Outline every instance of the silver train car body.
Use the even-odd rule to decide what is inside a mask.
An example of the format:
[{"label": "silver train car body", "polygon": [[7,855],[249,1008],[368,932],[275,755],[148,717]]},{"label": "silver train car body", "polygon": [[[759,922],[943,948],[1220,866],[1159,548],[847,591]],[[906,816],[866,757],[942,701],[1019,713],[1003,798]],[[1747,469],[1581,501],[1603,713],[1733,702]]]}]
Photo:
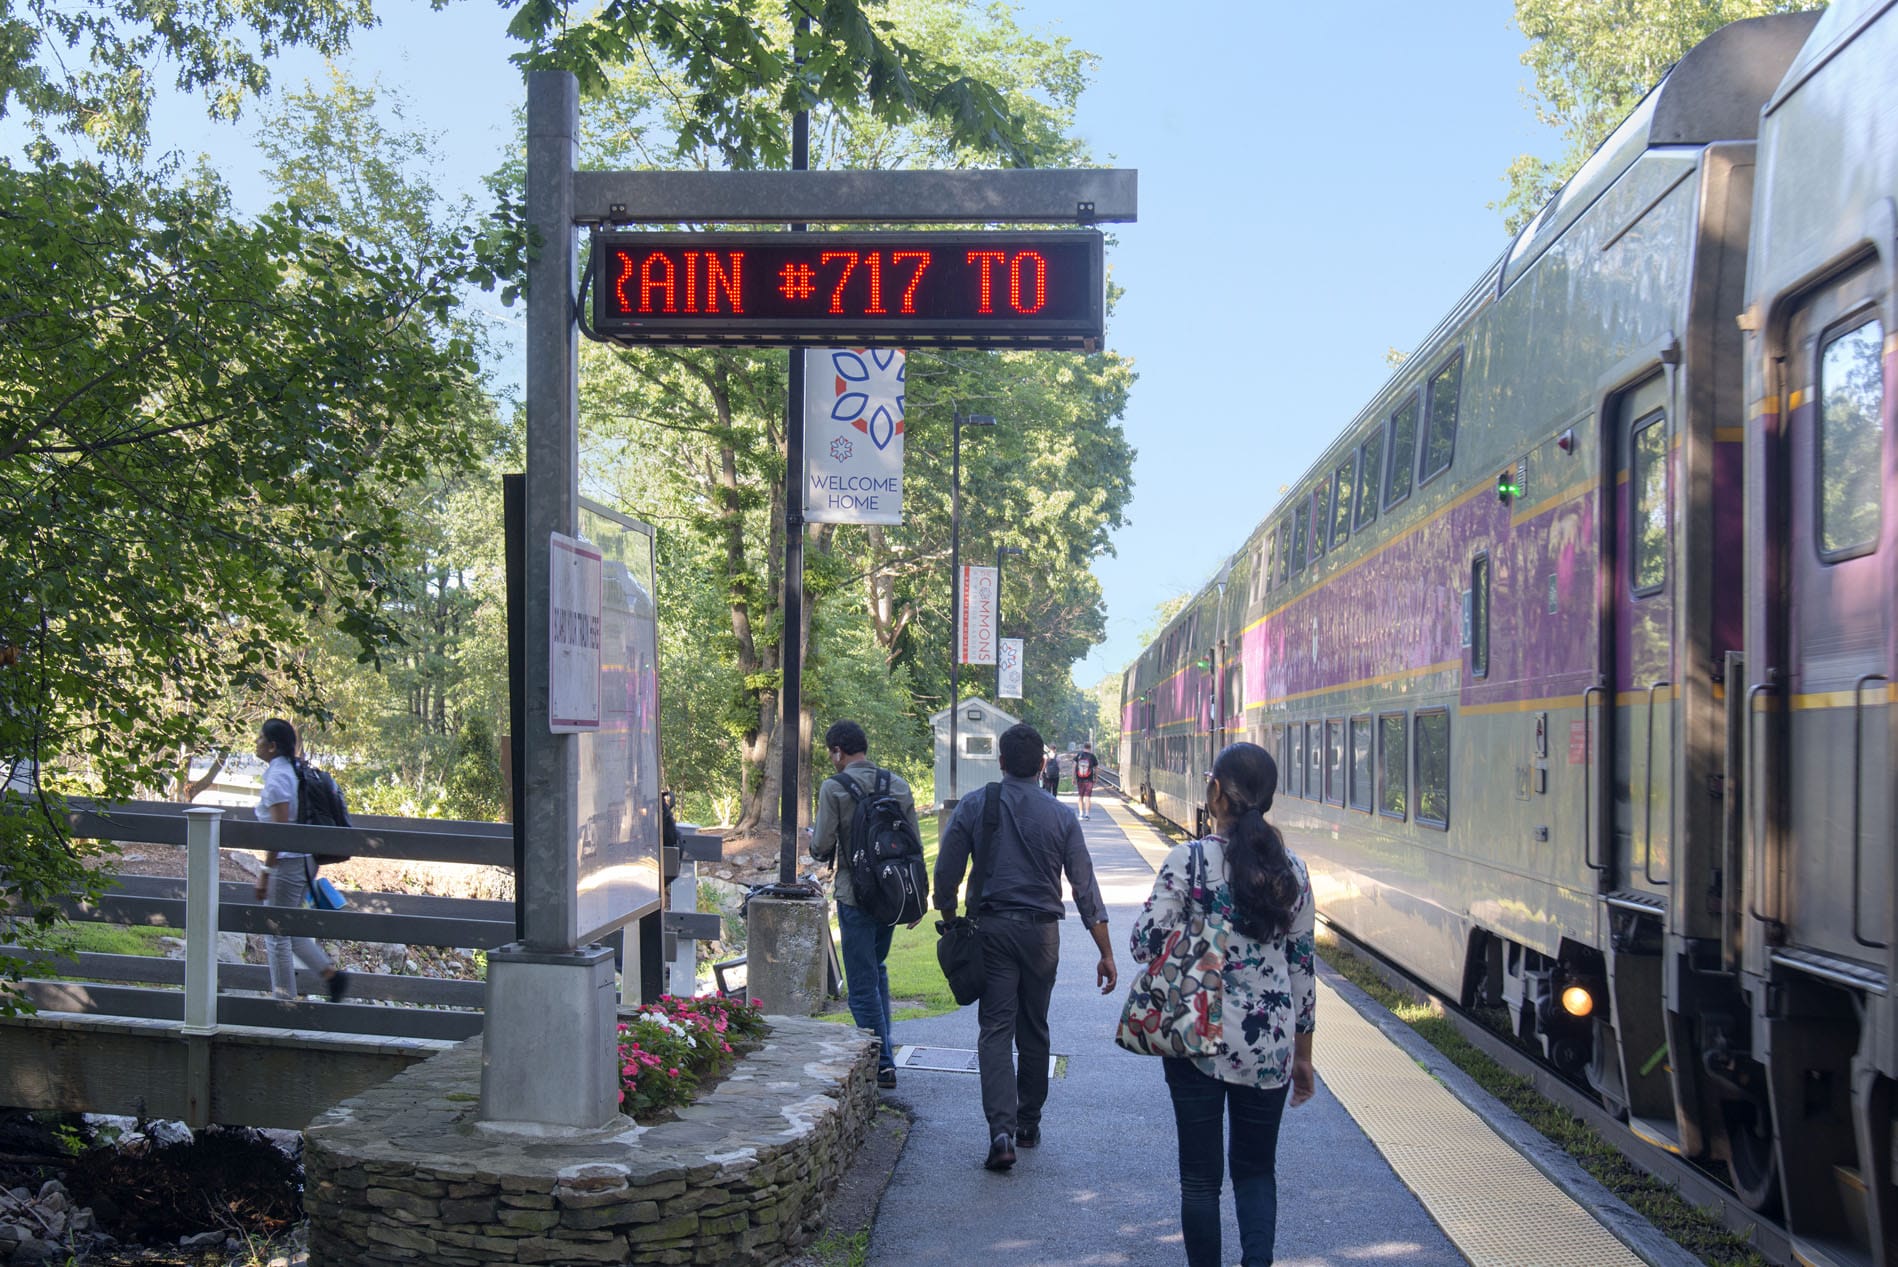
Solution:
[{"label": "silver train car body", "polygon": [[1897,1079],[1898,867],[1893,867],[1893,664],[1898,661],[1898,447],[1892,443],[1898,290],[1898,7],[1887,1],[1733,23],[1690,52],[1516,240],[1203,589],[1125,672],[1119,769],[1124,786],[1182,825],[1199,826],[1207,768],[1223,743],[1249,738],[1280,759],[1275,821],[1307,863],[1324,914],[1442,991],[1507,1009],[1519,1036],[1592,1086],[1654,1144],[1727,1168],[1737,1193],[1759,1209],[1780,1205],[1808,1263],[1898,1265]]}]

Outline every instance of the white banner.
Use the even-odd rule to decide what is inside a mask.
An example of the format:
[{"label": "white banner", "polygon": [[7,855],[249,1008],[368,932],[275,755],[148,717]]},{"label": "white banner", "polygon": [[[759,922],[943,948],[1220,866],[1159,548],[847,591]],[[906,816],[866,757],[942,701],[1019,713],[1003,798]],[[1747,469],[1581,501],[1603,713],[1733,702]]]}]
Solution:
[{"label": "white banner", "polygon": [[906,356],[901,350],[813,349],[805,351],[805,518],[812,523],[901,524]]},{"label": "white banner", "polygon": [[960,663],[993,666],[997,661],[998,574],[997,568],[965,565],[962,569],[961,608],[957,639]]},{"label": "white banner", "polygon": [[550,583],[549,606],[550,631],[549,726],[554,734],[598,730],[601,724],[602,554],[592,546],[557,532],[550,534]]},{"label": "white banner", "polygon": [[1000,638],[999,643],[998,688],[997,699],[1022,699],[1023,665],[1023,640],[1019,638]]}]

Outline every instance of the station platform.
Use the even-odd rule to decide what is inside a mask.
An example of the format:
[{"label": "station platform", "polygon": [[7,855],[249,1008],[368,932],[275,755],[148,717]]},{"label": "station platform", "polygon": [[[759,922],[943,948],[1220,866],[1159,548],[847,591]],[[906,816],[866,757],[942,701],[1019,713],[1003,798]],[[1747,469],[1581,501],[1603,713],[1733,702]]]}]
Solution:
[{"label": "station platform", "polygon": [[[1159,1061],[1122,1051],[1111,1040],[1133,967],[1126,952],[1126,934],[1171,843],[1123,802],[1101,797],[1083,825],[1108,910],[1122,985],[1105,997],[1093,985],[1094,943],[1072,914],[1062,922],[1061,971],[1050,1012],[1057,1067],[1037,1150],[1021,1150],[1014,1170],[996,1175],[981,1168],[988,1144],[973,1063],[977,1009],[897,1023],[898,1087],[884,1096],[913,1117],[908,1141],[879,1207],[867,1261],[880,1267],[979,1262],[986,1267],[1154,1267],[1186,1261],[1179,1227],[1175,1128]],[[1697,1263],[1605,1191],[1556,1184],[1544,1170],[1562,1170],[1543,1155],[1541,1168],[1454,1094],[1385,1028],[1397,1024],[1327,968],[1321,968],[1315,1055],[1320,1087],[1312,1102],[1286,1112],[1278,1152],[1279,1204],[1276,1261],[1281,1267],[1633,1267]],[[1223,1201],[1225,1262],[1240,1260],[1229,1182]]]}]

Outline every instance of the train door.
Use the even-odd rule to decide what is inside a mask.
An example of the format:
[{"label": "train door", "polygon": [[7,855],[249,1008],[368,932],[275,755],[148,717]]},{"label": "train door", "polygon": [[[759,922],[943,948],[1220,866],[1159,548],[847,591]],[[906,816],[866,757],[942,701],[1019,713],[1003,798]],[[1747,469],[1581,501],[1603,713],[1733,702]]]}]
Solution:
[{"label": "train door", "polygon": [[1787,829],[1786,890],[1781,912],[1790,944],[1886,968],[1892,910],[1891,748],[1887,718],[1891,668],[1893,582],[1892,517],[1882,503],[1893,465],[1883,373],[1888,332],[1876,306],[1878,271],[1866,266],[1796,310],[1787,332],[1789,405],[1786,513],[1781,539],[1786,550],[1788,679],[1785,758],[1778,779]]},{"label": "train door", "polygon": [[1765,743],[1753,789],[1760,819],[1777,825],[1777,857],[1759,886],[1773,990],[1762,1019],[1782,1189],[1796,1246],[1841,1244],[1880,1263],[1898,1262],[1898,1188],[1893,1188],[1893,1081],[1887,1011],[1893,935],[1891,675],[1893,660],[1894,549],[1892,407],[1887,388],[1892,353],[1882,268],[1868,263],[1803,298],[1786,319],[1775,365],[1786,417],[1768,519],[1761,527],[1785,585],[1771,642],[1784,650],[1784,671],[1770,687],[1780,728],[1778,744]]},{"label": "train door", "polygon": [[1675,607],[1678,588],[1673,551],[1677,477],[1667,377],[1657,374],[1618,397],[1613,409],[1616,462],[1613,525],[1613,659],[1612,808],[1611,888],[1639,898],[1659,911],[1666,894],[1671,852],[1675,718]]}]

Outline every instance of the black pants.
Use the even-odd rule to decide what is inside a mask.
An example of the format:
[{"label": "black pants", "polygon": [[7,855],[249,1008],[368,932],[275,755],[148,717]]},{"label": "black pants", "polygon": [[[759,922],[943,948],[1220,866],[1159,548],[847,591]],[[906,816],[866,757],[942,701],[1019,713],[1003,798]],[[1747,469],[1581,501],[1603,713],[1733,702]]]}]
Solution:
[{"label": "black pants", "polygon": [[978,1009],[979,1030],[978,1057],[983,1104],[990,1136],[1003,1133],[1014,1136],[1020,1128],[1038,1125],[1048,1093],[1050,1053],[1048,1011],[1059,962],[1059,921],[1023,922],[990,914],[980,919],[987,973]]}]

